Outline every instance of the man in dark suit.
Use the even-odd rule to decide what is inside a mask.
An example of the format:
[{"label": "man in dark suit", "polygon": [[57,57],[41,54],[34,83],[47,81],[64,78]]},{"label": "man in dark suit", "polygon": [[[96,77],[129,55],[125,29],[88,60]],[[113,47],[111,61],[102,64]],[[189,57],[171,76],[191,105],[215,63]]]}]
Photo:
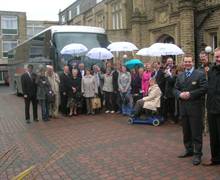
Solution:
[{"label": "man in dark suit", "polygon": [[36,79],[37,75],[34,73],[33,72],[33,65],[29,64],[27,67],[27,71],[21,76],[21,80],[23,95],[25,103],[25,118],[27,123],[30,123],[30,102],[32,102],[33,114],[33,119],[34,121],[38,121],[37,108],[37,103],[36,94],[37,90]]},{"label": "man in dark suit", "polygon": [[207,163],[204,163],[204,165],[220,165],[220,48],[217,48],[214,53],[215,61],[216,61],[213,67],[212,66],[208,72],[208,84],[207,103],[206,105],[208,114],[209,134],[210,136],[211,158],[211,162]]},{"label": "man in dark suit", "polygon": [[61,111],[64,116],[67,116],[68,112],[67,106],[68,98],[67,91],[68,93],[68,88],[70,84],[70,77],[69,72],[69,68],[66,64],[63,69],[64,69],[62,74],[60,76],[60,90],[61,106]]},{"label": "man in dark suit", "polygon": [[193,160],[192,161],[193,165],[198,165],[201,163],[202,149],[202,132],[203,128],[202,115],[202,98],[205,94],[207,90],[207,81],[204,73],[200,71],[194,69],[194,64],[192,55],[188,54],[183,58],[183,63],[185,70],[184,72],[178,75],[174,89],[174,93],[176,98],[180,100],[180,113],[182,118],[183,136],[183,140],[185,148],[185,152],[181,155],[177,157],[182,158],[193,156]]},{"label": "man in dark suit", "polygon": [[85,67],[84,63],[80,63],[78,66],[78,77],[82,78],[85,74]]},{"label": "man in dark suit", "polygon": [[[160,105],[159,113],[165,118],[166,118],[165,110],[165,101],[164,97],[165,93],[165,87],[166,83],[165,74],[163,67],[161,66],[161,62],[157,61],[159,62],[154,62],[153,64],[153,68],[154,70],[151,76],[155,78],[158,85],[162,93],[161,99],[160,103],[161,101],[161,107]],[[166,120],[168,119],[166,119],[164,119]]]}]

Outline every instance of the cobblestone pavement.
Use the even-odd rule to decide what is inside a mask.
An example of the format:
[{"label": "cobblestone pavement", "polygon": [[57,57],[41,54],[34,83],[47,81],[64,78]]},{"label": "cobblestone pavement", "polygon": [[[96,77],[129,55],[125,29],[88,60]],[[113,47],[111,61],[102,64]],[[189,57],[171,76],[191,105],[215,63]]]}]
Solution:
[{"label": "cobblestone pavement", "polygon": [[[198,166],[194,167],[191,162],[191,158],[181,159],[176,158],[183,151],[181,128],[180,126],[167,123],[159,127],[155,127],[144,125],[127,125],[127,118],[120,115],[101,114],[94,116],[88,116],[82,115],[77,117],[67,118],[62,117],[57,119],[53,119],[49,122],[33,122],[27,125],[24,120],[24,107],[23,98],[7,93],[9,91],[5,91],[0,94],[0,152],[3,152],[14,145],[18,147],[17,152],[18,158],[9,166],[5,172],[0,175],[0,180],[9,179],[33,165],[42,163],[48,160],[49,156],[58,150],[66,153],[45,169],[41,170],[37,179],[43,179],[47,180],[52,179],[75,179],[96,180],[103,179],[107,180],[120,179],[132,179],[139,180],[143,179],[184,180],[184,179],[191,180],[195,179],[202,180],[220,179],[220,167],[208,167]],[[209,160],[209,146],[208,137],[204,137],[204,153],[203,160]]]}]

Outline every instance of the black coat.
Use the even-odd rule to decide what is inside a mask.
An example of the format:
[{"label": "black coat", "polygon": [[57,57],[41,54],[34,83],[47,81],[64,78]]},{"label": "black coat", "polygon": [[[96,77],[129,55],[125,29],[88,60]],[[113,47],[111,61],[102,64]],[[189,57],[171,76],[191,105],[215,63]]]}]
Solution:
[{"label": "black coat", "polygon": [[[160,88],[160,91],[161,89],[163,96],[165,92],[165,82],[166,84],[165,74],[163,70],[161,69],[159,69],[157,73],[155,78],[157,83]],[[153,72],[151,76],[153,76],[151,77],[155,76],[155,72]]]},{"label": "black coat", "polygon": [[[207,92],[207,88],[208,84],[204,73],[198,70],[194,70],[191,75],[190,77],[186,78],[185,73],[185,72],[182,73],[178,75],[176,81],[174,89],[174,93],[176,98],[180,100],[180,112],[182,116],[189,114],[186,112],[189,111],[190,111],[194,113],[203,113],[200,111],[202,111],[201,107],[203,98],[206,92]],[[190,92],[190,98],[187,100],[183,100],[180,98],[179,97],[181,92],[183,92],[186,91]]]},{"label": "black coat", "polygon": [[70,83],[70,79],[71,79],[69,75],[67,73],[67,75],[64,73],[63,72],[60,76],[60,92],[62,95],[65,91],[66,94],[68,91],[68,87]]},{"label": "black coat", "polygon": [[52,91],[51,86],[47,77],[46,76],[42,76],[40,74],[37,78],[36,82],[37,84],[37,99],[40,100],[45,100],[49,97],[48,96],[49,91]]},{"label": "black coat", "polygon": [[206,105],[208,113],[219,114],[220,114],[220,65],[216,66],[216,65],[209,70],[208,75],[208,88],[207,99],[207,103]]},{"label": "black coat", "polygon": [[118,84],[118,79],[119,73],[116,69],[112,74],[113,78],[112,76],[113,86],[113,90],[114,92],[118,92],[119,87]]},{"label": "black coat", "polygon": [[[78,78],[70,78],[69,84],[68,87],[68,97],[72,98],[76,96],[76,95],[79,96],[81,95],[81,78],[77,77]],[[76,92],[74,93],[72,89],[72,88],[76,88]]]},{"label": "black coat", "polygon": [[140,74],[136,74],[134,75],[133,75],[131,83],[131,94],[139,94],[142,89],[142,78],[138,75]]},{"label": "black coat", "polygon": [[31,78],[27,72],[25,73],[21,76],[21,82],[23,94],[28,96],[29,97],[36,97],[37,89],[36,81],[37,75],[34,73],[31,74]]},{"label": "black coat", "polygon": [[165,87],[165,91],[164,96],[167,98],[174,98],[174,96],[173,92],[176,80],[176,76],[172,76],[171,78],[171,76],[167,76],[166,78]]}]

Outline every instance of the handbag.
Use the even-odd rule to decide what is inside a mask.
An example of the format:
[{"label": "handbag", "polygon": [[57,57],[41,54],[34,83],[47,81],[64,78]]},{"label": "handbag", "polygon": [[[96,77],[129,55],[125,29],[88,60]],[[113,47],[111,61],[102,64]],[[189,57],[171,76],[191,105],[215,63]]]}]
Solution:
[{"label": "handbag", "polygon": [[99,97],[95,97],[91,99],[92,107],[92,109],[97,109],[101,108],[101,101]]}]

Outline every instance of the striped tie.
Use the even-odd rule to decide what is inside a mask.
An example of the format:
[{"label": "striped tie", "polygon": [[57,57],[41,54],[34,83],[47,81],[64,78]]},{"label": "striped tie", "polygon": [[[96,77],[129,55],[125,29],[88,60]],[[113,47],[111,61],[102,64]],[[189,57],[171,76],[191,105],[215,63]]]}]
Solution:
[{"label": "striped tie", "polygon": [[186,77],[186,78],[190,77],[191,74],[190,71],[188,71],[185,73]]}]

